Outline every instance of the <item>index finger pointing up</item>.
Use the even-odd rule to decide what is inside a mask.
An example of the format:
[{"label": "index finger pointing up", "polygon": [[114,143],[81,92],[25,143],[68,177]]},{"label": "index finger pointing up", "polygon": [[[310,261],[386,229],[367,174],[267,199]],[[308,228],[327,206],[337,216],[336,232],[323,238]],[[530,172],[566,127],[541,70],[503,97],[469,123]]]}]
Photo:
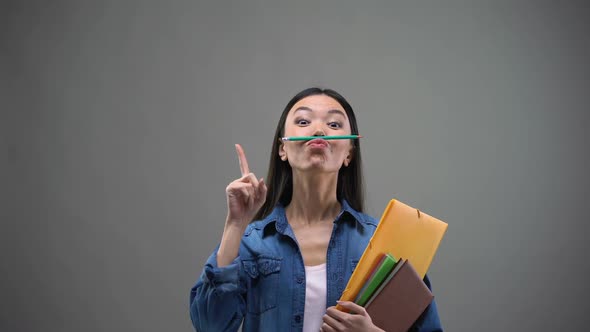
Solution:
[{"label": "index finger pointing up", "polygon": [[236,150],[239,160],[240,168],[242,176],[246,175],[246,174],[250,173],[249,167],[247,161],[244,151],[240,144],[235,144]]}]

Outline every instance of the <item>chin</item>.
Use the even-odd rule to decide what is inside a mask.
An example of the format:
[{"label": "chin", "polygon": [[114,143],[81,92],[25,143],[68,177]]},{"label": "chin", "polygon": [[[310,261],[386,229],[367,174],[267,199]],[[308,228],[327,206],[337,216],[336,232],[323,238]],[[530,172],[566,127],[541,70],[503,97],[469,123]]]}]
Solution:
[{"label": "chin", "polygon": [[307,165],[304,168],[305,171],[319,172],[324,173],[333,172],[338,171],[338,168],[332,167],[331,165],[327,165],[326,163],[322,161],[323,162],[313,162]]}]

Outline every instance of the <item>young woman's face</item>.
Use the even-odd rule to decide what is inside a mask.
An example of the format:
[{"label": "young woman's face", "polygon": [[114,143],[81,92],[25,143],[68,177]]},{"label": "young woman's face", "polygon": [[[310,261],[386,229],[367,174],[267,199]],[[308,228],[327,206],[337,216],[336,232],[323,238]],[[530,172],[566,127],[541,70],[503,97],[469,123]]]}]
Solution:
[{"label": "young woman's face", "polygon": [[[341,105],[334,99],[325,95],[312,95],[302,99],[293,106],[287,115],[284,132],[284,136],[319,136],[350,135],[351,131],[349,119]],[[289,162],[292,168],[303,171],[308,170],[319,170],[329,172],[336,172],[343,166],[348,166],[352,156],[352,144],[350,140],[323,140],[304,141],[291,141],[283,142],[279,149],[279,154],[282,160]]]}]

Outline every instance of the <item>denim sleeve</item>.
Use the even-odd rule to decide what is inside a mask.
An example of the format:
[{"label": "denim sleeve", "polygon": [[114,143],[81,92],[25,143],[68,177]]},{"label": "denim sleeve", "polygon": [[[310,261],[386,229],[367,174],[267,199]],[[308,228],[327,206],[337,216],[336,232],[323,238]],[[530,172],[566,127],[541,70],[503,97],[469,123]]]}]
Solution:
[{"label": "denim sleeve", "polygon": [[[436,303],[433,298],[433,300],[431,303],[425,310],[418,319],[409,330],[411,332],[442,332],[443,330],[439,318],[437,310]],[[428,276],[424,276],[424,281],[428,288],[432,290],[430,282]]]},{"label": "denim sleeve", "polygon": [[245,288],[243,280],[240,276],[241,262],[239,256],[229,265],[221,268],[217,266],[217,250],[216,250],[209,258],[200,277],[195,286],[191,289],[190,296],[190,316],[196,331],[237,331],[243,319],[245,308]]}]

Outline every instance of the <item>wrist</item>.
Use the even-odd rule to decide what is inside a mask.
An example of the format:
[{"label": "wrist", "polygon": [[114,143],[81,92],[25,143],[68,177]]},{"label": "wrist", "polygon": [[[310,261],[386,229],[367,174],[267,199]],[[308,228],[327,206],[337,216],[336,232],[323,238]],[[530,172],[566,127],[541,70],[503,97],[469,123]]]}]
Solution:
[{"label": "wrist", "polygon": [[248,218],[240,218],[228,215],[226,217],[225,225],[226,229],[227,227],[231,227],[237,229],[245,230],[249,223],[249,221],[245,220]]},{"label": "wrist", "polygon": [[229,223],[226,223],[223,233],[220,245],[217,252],[217,263],[219,267],[223,267],[230,264],[238,255],[239,248],[241,243],[241,239],[244,233],[246,227]]},{"label": "wrist", "polygon": [[224,228],[224,236],[227,233],[239,235],[241,239],[241,237],[245,231],[248,225],[249,224],[242,221],[237,220],[233,220],[228,218],[226,221]]}]

